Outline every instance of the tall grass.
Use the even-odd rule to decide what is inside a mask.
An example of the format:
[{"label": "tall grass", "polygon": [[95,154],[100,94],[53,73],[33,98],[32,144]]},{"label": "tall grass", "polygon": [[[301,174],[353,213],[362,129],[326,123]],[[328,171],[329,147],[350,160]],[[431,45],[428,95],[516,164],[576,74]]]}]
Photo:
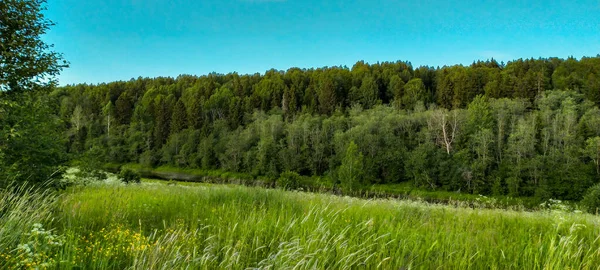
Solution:
[{"label": "tall grass", "polygon": [[47,225],[53,222],[58,196],[48,190],[40,190],[32,186],[24,185],[21,186],[14,186],[4,189],[0,189],[0,268],[24,268],[40,266],[42,262],[52,262],[56,259],[50,254],[38,255],[47,257],[41,258],[33,258],[34,253],[29,257],[25,249],[28,249],[32,252],[45,250],[45,247],[37,246],[28,246],[28,244],[36,242],[34,238],[40,238],[42,232],[44,240],[48,240],[45,234],[48,232],[43,229],[43,224]]},{"label": "tall grass", "polygon": [[93,185],[73,188],[60,195],[23,187],[0,191],[0,269],[246,269],[250,268],[271,269],[504,269],[600,269],[600,220],[597,216],[552,211],[534,212],[463,208],[410,201],[380,200],[364,200],[355,198],[237,186],[211,185],[167,185],[156,183],[148,183],[141,185]]},{"label": "tall grass", "polygon": [[131,186],[95,186],[75,189],[61,197],[53,226],[65,237],[64,245],[57,256],[60,260],[57,268],[116,269],[242,269],[253,268],[276,269],[429,269],[433,268],[454,269],[596,269],[600,268],[599,218],[590,215],[553,212],[523,212],[499,210],[458,208],[415,202],[384,200],[363,200],[354,198],[236,186],[167,186],[160,183]]}]

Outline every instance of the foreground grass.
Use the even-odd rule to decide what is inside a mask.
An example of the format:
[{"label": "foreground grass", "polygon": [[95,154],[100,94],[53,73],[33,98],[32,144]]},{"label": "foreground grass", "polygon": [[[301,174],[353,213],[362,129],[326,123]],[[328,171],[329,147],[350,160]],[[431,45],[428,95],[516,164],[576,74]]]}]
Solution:
[{"label": "foreground grass", "polygon": [[[20,225],[21,249],[5,249],[0,256],[10,256],[0,267],[28,268],[45,263],[51,268],[114,269],[239,269],[254,268],[277,269],[374,269],[429,269],[433,268],[454,269],[600,269],[599,218],[590,215],[553,212],[522,212],[499,210],[459,208],[404,201],[372,200],[236,186],[214,185],[172,186],[159,183],[147,183],[143,185],[121,186],[100,185],[74,189],[60,196],[57,201],[38,201],[54,206],[39,212],[53,212],[54,220],[42,215]],[[20,262],[40,252],[44,254],[29,261],[29,266]],[[23,241],[29,246],[30,254],[23,246]],[[54,229],[46,232],[43,227]]]}]

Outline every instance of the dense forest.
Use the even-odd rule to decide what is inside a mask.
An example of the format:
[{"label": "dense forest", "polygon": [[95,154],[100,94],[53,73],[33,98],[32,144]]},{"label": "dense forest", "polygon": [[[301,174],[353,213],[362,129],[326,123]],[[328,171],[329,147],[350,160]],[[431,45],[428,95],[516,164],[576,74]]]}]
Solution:
[{"label": "dense forest", "polygon": [[236,73],[199,76],[183,75],[176,78],[142,78],[96,85],[80,84],[57,88],[49,95],[65,129],[66,145],[71,158],[111,163],[139,163],[149,166],[168,165],[187,168],[219,169],[275,179],[283,172],[289,171],[308,176],[317,176],[350,189],[372,184],[410,182],[422,188],[484,194],[570,199],[579,199],[587,188],[600,180],[600,56],[577,58],[520,59],[503,64],[493,60],[475,62],[469,66],[413,67],[410,62],[357,63],[352,67],[329,67],[314,69],[292,68],[286,71],[270,70],[263,74],[240,75]]}]

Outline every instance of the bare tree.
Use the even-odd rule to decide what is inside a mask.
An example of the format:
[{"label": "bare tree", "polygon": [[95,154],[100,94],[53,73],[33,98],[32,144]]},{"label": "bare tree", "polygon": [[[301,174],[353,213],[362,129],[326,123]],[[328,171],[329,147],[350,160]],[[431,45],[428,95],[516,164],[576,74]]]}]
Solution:
[{"label": "bare tree", "polygon": [[80,128],[81,129],[85,122],[85,116],[84,114],[81,106],[77,105],[75,109],[71,118],[71,123],[75,129],[76,132],[79,132]]},{"label": "bare tree", "polygon": [[449,111],[446,109],[437,109],[431,112],[427,120],[429,130],[431,131],[436,143],[444,148],[449,155],[453,146],[461,132],[462,125],[465,119],[463,110],[455,110]]}]

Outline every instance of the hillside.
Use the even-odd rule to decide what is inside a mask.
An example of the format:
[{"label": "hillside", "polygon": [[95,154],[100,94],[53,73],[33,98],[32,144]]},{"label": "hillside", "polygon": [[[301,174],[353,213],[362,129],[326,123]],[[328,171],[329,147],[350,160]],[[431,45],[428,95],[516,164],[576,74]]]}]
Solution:
[{"label": "hillside", "polygon": [[600,147],[600,82],[597,78],[600,71],[600,56],[580,59],[521,59],[502,64],[493,60],[474,62],[471,66],[413,67],[409,62],[357,63],[351,68],[339,67],[308,69],[271,70],[262,75],[215,74],[169,78],[139,79],[95,85],[73,85],[57,89],[50,95],[56,104],[55,111],[64,126],[64,138],[71,159],[81,160],[83,164],[136,163],[152,167],[164,165],[194,169],[219,170],[275,180],[286,171],[319,179],[348,191],[359,190],[373,184],[393,184],[410,182],[419,188],[491,195],[535,196],[543,200],[550,198],[578,200],[591,185],[598,182]]}]

